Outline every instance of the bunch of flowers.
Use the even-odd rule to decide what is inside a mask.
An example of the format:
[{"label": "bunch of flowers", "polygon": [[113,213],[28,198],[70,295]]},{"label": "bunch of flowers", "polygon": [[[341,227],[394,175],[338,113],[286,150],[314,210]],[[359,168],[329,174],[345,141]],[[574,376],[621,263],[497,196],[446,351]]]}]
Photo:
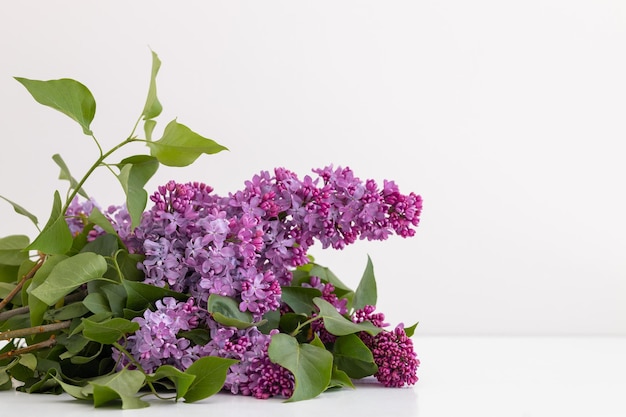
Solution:
[{"label": "bunch of flowers", "polygon": [[[144,123],[145,139],[138,139],[134,130],[124,142],[103,153],[80,181],[75,180],[58,154],[54,156],[70,186],[65,204],[56,192],[51,219],[32,243],[23,235],[0,239],[0,261],[9,279],[1,279],[0,338],[9,341],[0,351],[0,387],[11,388],[19,380],[18,389],[28,392],[66,392],[80,399],[93,401],[96,406],[118,399],[124,408],[146,407],[139,392],[145,389],[160,398],[169,390],[175,400],[197,401],[222,390],[263,399],[276,396],[295,401],[315,397],[330,387],[353,387],[352,380],[373,376],[387,388],[416,384],[419,363],[411,339],[415,326],[389,328],[383,313],[375,311],[377,293],[370,259],[357,289],[352,291],[327,268],[316,264],[308,249],[317,243],[323,248],[341,249],[361,239],[382,241],[395,234],[405,238],[413,236],[421,218],[422,198],[414,193],[402,194],[394,181],[361,180],[348,168],[327,166],[301,178],[284,167],[258,173],[238,191],[221,197],[207,184],[167,182],[149,197],[153,205],[145,211],[148,195],[143,188],[160,164],[185,167],[202,154],[216,153],[226,148],[172,120],[159,140],[151,138],[161,106],[156,96],[155,78],[161,63],[154,52],[149,95],[140,119]],[[95,140],[89,126],[95,111],[95,101],[85,86],[71,79],[40,81],[17,78],[39,102],[69,115]],[[102,209],[82,188],[90,173],[98,166],[115,167],[127,198],[125,204]],[[105,161],[116,150],[130,142],[146,142],[151,155],[137,155],[112,164]],[[17,212],[37,221],[32,214],[7,199]],[[212,374],[211,382],[198,376]],[[63,93],[69,90],[76,92],[73,98]]]}]

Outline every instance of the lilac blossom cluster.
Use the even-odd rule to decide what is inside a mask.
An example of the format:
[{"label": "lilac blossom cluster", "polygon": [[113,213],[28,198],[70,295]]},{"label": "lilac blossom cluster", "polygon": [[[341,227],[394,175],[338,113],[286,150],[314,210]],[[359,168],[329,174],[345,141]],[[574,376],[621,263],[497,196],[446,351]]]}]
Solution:
[{"label": "lilac blossom cluster", "polygon": [[[406,385],[414,385],[418,379],[416,373],[420,363],[414,350],[413,342],[406,334],[404,327],[401,323],[391,331],[384,330],[374,336],[364,332],[359,333],[360,338],[372,353],[378,369],[374,375],[385,387],[402,387]],[[382,328],[389,325],[384,322],[385,318],[384,313],[374,313],[376,307],[367,305],[353,313],[352,318],[353,322],[358,323],[369,321],[376,326]]]},{"label": "lilac blossom cluster", "polygon": [[[147,309],[142,316],[132,319],[141,326],[134,334],[128,337],[126,345],[127,349],[146,372],[150,373],[162,365],[171,365],[182,370],[187,369],[200,355],[197,347],[191,345],[190,340],[179,336],[179,332],[197,328],[201,314],[192,297],[186,302],[178,302],[172,297],[167,297],[155,303],[156,311]],[[114,348],[113,357],[118,363],[118,369],[130,365],[130,360]]]},{"label": "lilac blossom cluster", "polygon": [[[309,263],[308,250],[317,240],[325,248],[341,249],[359,239],[386,240],[393,232],[403,237],[413,236],[418,225],[422,206],[421,196],[411,193],[404,196],[393,181],[385,181],[380,189],[374,180],[360,181],[349,168],[330,167],[313,170],[319,177],[306,176],[301,181],[294,173],[282,168],[275,169],[273,177],[265,170],[247,181],[243,189],[224,198],[215,194],[210,186],[200,183],[181,184],[171,181],[160,187],[150,198],[155,205],[144,213],[139,226],[131,233],[129,216],[125,210],[113,207],[105,212],[130,251],[145,255],[139,267],[145,274],[145,283],[191,295],[191,299],[185,303],[166,298],[157,305],[157,311],[146,311],[143,317],[135,319],[142,327],[128,339],[127,349],[147,373],[166,363],[185,370],[196,358],[212,355],[239,360],[229,370],[224,388],[234,393],[264,398],[277,395],[288,397],[293,391],[294,378],[290,372],[270,361],[267,352],[271,334],[263,334],[255,326],[242,330],[216,323],[207,311],[209,295],[214,294],[235,299],[241,311],[249,313],[256,322],[268,312],[283,309],[281,287],[291,284],[293,268]],[[341,314],[347,315],[347,300],[336,297],[333,285],[313,277],[307,286],[320,289],[323,298],[333,304]],[[204,345],[195,345],[178,333],[198,327],[210,330],[210,341]],[[370,340],[372,348],[383,349],[400,345],[394,341],[401,339],[404,347],[409,346],[398,334],[393,341],[386,336]],[[401,380],[411,384],[411,369],[398,371],[390,370],[389,385]],[[382,358],[377,361],[381,375],[400,362]],[[324,330],[320,320],[314,322],[324,341],[332,342],[335,337]],[[86,213],[88,208],[76,205],[67,214]],[[399,347],[390,351],[405,358],[410,353]],[[369,319],[371,311],[355,315],[355,320]],[[128,366],[128,361],[115,351],[120,366]]]},{"label": "lilac blossom cluster", "polygon": [[362,181],[348,168],[327,168],[314,170],[319,176],[316,180],[306,175],[302,181],[293,173],[283,168],[275,169],[273,177],[265,170],[245,183],[244,189],[223,198],[212,193],[212,187],[199,183],[180,184],[170,181],[150,197],[155,206],[144,214],[141,222],[127,242],[130,249],[145,254],[145,260],[140,266],[145,274],[145,282],[193,295],[201,306],[205,306],[210,293],[235,298],[242,311],[249,311],[256,320],[280,306],[281,286],[291,283],[293,268],[308,263],[307,252],[317,239],[325,247],[342,248],[358,239],[384,240],[393,232],[405,237],[412,236],[418,223],[422,205],[421,197],[413,193],[403,196],[393,181],[385,181],[381,190],[373,180]]}]

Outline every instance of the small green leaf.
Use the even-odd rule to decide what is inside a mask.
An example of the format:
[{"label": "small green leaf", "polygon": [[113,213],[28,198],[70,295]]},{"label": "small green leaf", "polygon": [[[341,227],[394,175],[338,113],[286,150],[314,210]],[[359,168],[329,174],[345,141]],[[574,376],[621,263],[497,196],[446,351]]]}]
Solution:
[{"label": "small green leaf", "polygon": [[83,284],[93,280],[101,279],[107,268],[106,260],[100,255],[89,252],[85,252],[65,259],[59,262],[52,270],[44,282],[29,292],[30,294],[49,305],[53,305],[62,298]]},{"label": "small green leaf", "polygon": [[347,387],[355,389],[355,387],[350,377],[343,371],[339,369],[335,366],[333,366],[332,374],[330,383],[328,388],[340,388]]},{"label": "small green leaf", "polygon": [[4,197],[0,195],[0,199],[1,198],[11,204],[15,212],[26,217],[30,219],[33,224],[38,225],[38,221],[37,217],[25,209],[21,206],[5,197]]},{"label": "small green leaf", "polygon": [[193,343],[197,345],[204,345],[208,343],[211,339],[209,330],[201,328],[197,328],[187,331],[181,331],[178,333],[178,337],[182,337],[189,340]]},{"label": "small green leaf", "polygon": [[409,327],[404,328],[405,332],[405,333],[407,336],[408,337],[412,337],[419,323],[420,322],[416,322],[415,324]]},{"label": "small green leaf", "polygon": [[325,349],[308,344],[299,344],[294,337],[281,333],[273,335],[268,349],[268,353],[271,360],[276,363],[292,372],[295,378],[294,392],[288,401],[297,401],[304,400],[316,397],[326,389],[330,382],[332,373],[333,358],[332,354]]},{"label": "small green leaf", "polygon": [[165,378],[172,382],[176,388],[176,400],[184,397],[196,378],[196,376],[192,374],[183,372],[176,368],[170,365],[162,365],[152,374],[147,376],[147,380],[151,382],[156,382]]},{"label": "small green leaf", "polygon": [[[70,184],[70,189],[77,190],[78,185],[78,181],[72,176],[66,164],[62,158],[59,154],[55,154],[52,158],[55,163],[59,166],[60,170],[59,179],[63,180],[67,180]],[[82,188],[78,189],[78,193],[85,198],[89,200],[89,197],[85,191]]]},{"label": "small green leaf", "polygon": [[152,134],[157,123],[153,120],[145,120],[144,123],[144,130],[146,138],[146,140],[151,141],[152,141]]},{"label": "small green leaf", "polygon": [[156,158],[146,155],[136,155],[123,160],[117,165],[120,170],[118,177],[126,196],[126,206],[131,218],[132,228],[135,228],[139,224],[148,199],[148,195],[144,188],[145,185],[158,169],[159,163]]},{"label": "small green leaf", "polygon": [[92,135],[90,125],[95,115],[96,105],[95,100],[89,89],[76,80],[70,79],[48,80],[49,81],[32,80],[19,77],[14,78],[25,87],[37,102],[44,105],[60,111],[79,123],[83,130],[84,135]]},{"label": "small green leaf", "polygon": [[355,310],[361,309],[367,305],[375,306],[377,301],[377,287],[373,268],[373,264],[368,254],[367,265],[353,297],[352,308]]},{"label": "small green leaf", "polygon": [[103,294],[99,293],[92,293],[87,295],[85,299],[83,300],[83,304],[93,313],[111,312],[111,309],[108,303],[106,298]]},{"label": "small green leaf", "polygon": [[218,322],[227,326],[231,326],[243,329],[256,325],[256,323],[253,323],[252,316],[248,311],[244,312],[240,311],[238,302],[231,298],[218,295],[219,294],[211,294],[208,299],[208,303],[207,308],[208,312],[212,314],[214,319]]},{"label": "small green leaf", "polygon": [[150,83],[149,87],[148,94],[142,115],[145,121],[156,117],[160,114],[162,110],[162,106],[159,101],[157,97],[156,82],[156,77],[161,66],[161,62],[156,53],[152,50],[152,65]]},{"label": "small green leaf", "polygon": [[24,235],[12,235],[0,239],[0,264],[7,265],[18,266],[28,259],[28,253],[24,250],[29,244],[29,238]]},{"label": "small green leaf", "polygon": [[157,158],[159,162],[167,166],[181,167],[189,165],[195,161],[202,154],[214,154],[227,149],[223,146],[210,139],[205,138],[190,130],[191,129],[173,119],[166,127],[162,138],[157,141],[147,142],[151,151],[151,155]]},{"label": "small green leaf", "polygon": [[29,250],[37,250],[46,254],[61,254],[65,253],[71,248],[73,240],[71,232],[62,212],[62,205],[59,193],[55,190],[52,212],[47,224],[42,231],[27,248]]},{"label": "small green leaf", "polygon": [[337,338],[333,346],[333,354],[335,358],[335,363],[339,369],[345,372],[349,377],[358,379],[375,374],[378,368],[374,361],[373,355],[370,350],[356,334],[350,334]]},{"label": "small green leaf", "polygon": [[64,382],[59,378],[55,376],[54,378],[60,385],[66,393],[75,398],[81,400],[90,400],[90,396],[83,393],[83,387],[69,384]]},{"label": "small green leaf", "polygon": [[154,307],[155,302],[164,298],[165,297],[173,297],[180,301],[186,301],[189,297],[189,296],[163,288],[139,282],[124,280],[122,283],[127,292],[127,309],[139,311],[147,308]]},{"label": "small green leaf", "polygon": [[90,341],[86,338],[79,334],[73,335],[71,336],[63,333],[57,336],[57,343],[65,347],[67,351],[60,355],[60,359],[64,359],[69,358],[77,354],[83,350],[87,345]]},{"label": "small green leaf", "polygon": [[54,255],[48,257],[39,270],[35,274],[26,290],[27,299],[30,310],[30,314],[31,326],[36,326],[42,324],[44,315],[47,310],[49,305],[32,294],[34,290],[45,282],[50,274],[58,264],[67,259],[70,259],[65,255]]},{"label": "small green leaf", "polygon": [[122,409],[130,409],[147,407],[150,404],[135,396],[145,384],[145,376],[141,371],[135,370],[122,369],[122,370],[109,375],[96,378],[88,382],[88,385],[81,390],[83,395],[92,396],[95,407],[99,407],[115,400],[122,400]]},{"label": "small green leaf", "polygon": [[140,281],[144,279],[145,275],[137,266],[141,261],[142,263],[144,256],[140,254],[130,254],[126,249],[120,249],[115,256],[115,263],[120,274],[120,280]]},{"label": "small green leaf", "polygon": [[118,240],[116,235],[106,234],[102,234],[92,241],[88,242],[81,250],[82,253],[87,252],[95,253],[101,255],[105,257],[110,257],[114,255],[119,248]]},{"label": "small green leaf", "polygon": [[323,318],[325,328],[332,334],[337,336],[341,336],[364,331],[374,335],[383,330],[375,326],[370,322],[354,323],[341,315],[334,306],[327,301],[321,298],[315,298],[314,302],[320,310],[320,314]]},{"label": "small green leaf", "polygon": [[295,313],[299,313],[309,315],[315,311],[316,307],[313,302],[313,299],[322,295],[321,291],[315,288],[285,286],[282,290],[281,298]]},{"label": "small green leaf", "polygon": [[344,283],[328,268],[317,264],[313,264],[309,272],[310,276],[317,276],[323,281],[330,283],[336,288],[334,292],[338,297],[343,298],[351,299],[353,295],[353,291]]},{"label": "small green leaf", "polygon": [[75,302],[62,307],[58,309],[48,310],[44,316],[45,319],[51,321],[60,321],[69,320],[77,317],[81,317],[89,311],[87,307],[81,302]]},{"label": "small green leaf", "polygon": [[94,207],[87,220],[100,227],[107,233],[113,235],[117,234],[114,228],[111,223],[97,207]]},{"label": "small green leaf", "polygon": [[238,362],[237,360],[223,358],[211,356],[206,356],[195,361],[184,373],[195,376],[196,377],[186,393],[183,397],[186,402],[195,402],[210,397],[221,390],[225,381],[227,372],[230,366]]},{"label": "small green leaf", "polygon": [[85,338],[104,344],[112,344],[118,341],[127,334],[136,332],[139,328],[139,324],[123,318],[113,318],[102,322],[95,322],[88,319],[83,319],[84,328],[82,333]]}]

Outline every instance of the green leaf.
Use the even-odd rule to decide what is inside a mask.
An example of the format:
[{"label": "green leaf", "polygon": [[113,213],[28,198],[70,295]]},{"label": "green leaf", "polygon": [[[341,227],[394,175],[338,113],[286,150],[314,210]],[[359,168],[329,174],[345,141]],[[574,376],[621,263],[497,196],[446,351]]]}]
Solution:
[{"label": "green leaf", "polygon": [[111,223],[97,207],[94,207],[88,218],[88,221],[100,227],[108,234],[117,235],[115,230]]},{"label": "green leaf", "polygon": [[151,141],[152,141],[152,134],[157,123],[153,120],[145,120],[144,123],[144,130],[146,138],[146,140]]},{"label": "green leaf", "polygon": [[87,307],[81,302],[75,302],[62,307],[58,309],[48,310],[44,316],[45,319],[51,321],[60,321],[69,320],[77,317],[81,317],[89,311]]},{"label": "green leaf", "polygon": [[210,139],[205,138],[190,130],[191,129],[173,119],[166,127],[162,138],[157,141],[147,142],[151,151],[151,155],[157,158],[159,162],[167,166],[183,167],[191,164],[202,154],[214,154],[227,149],[223,146]]},{"label": "green leaf", "polygon": [[142,115],[145,121],[156,117],[160,114],[162,110],[162,106],[159,101],[157,97],[156,84],[156,77],[161,66],[161,62],[156,53],[152,50],[152,65],[150,83],[149,87],[148,94]]},{"label": "green leaf", "polygon": [[7,265],[18,266],[28,259],[28,253],[24,250],[29,244],[29,238],[24,235],[12,235],[0,239],[0,264]]},{"label": "green leaf", "polygon": [[417,326],[418,326],[419,322],[416,322],[415,324],[409,327],[404,328],[405,332],[405,333],[409,338],[413,336]]},{"label": "green leaf", "polygon": [[147,308],[154,307],[155,302],[166,297],[173,297],[180,301],[186,301],[189,297],[189,296],[163,288],[139,282],[125,280],[122,282],[127,292],[127,309],[139,311]]},{"label": "green leaf", "polygon": [[54,378],[60,385],[66,393],[75,398],[81,400],[89,400],[92,398],[88,395],[83,393],[83,388],[85,387],[73,385],[64,382],[59,378],[55,376]]},{"label": "green leaf", "polygon": [[156,158],[146,155],[136,155],[123,160],[117,165],[120,170],[118,177],[126,196],[126,206],[131,218],[132,228],[135,228],[139,223],[146,206],[148,198],[148,194],[144,188],[149,179],[153,176],[158,169],[159,163]]},{"label": "green leaf", "polygon": [[176,388],[176,400],[184,397],[187,393],[196,378],[196,376],[192,374],[183,372],[176,368],[170,365],[162,365],[152,374],[147,376],[147,380],[151,382],[156,382],[165,378],[172,382]]},{"label": "green leaf", "polygon": [[106,260],[100,255],[90,252],[85,252],[65,259],[59,262],[52,270],[44,282],[32,290],[30,294],[47,304],[52,305],[71,292],[83,284],[93,280],[101,279],[107,268]]},{"label": "green leaf", "polygon": [[338,368],[346,373],[349,377],[358,379],[375,374],[378,368],[374,361],[372,353],[370,350],[357,335],[353,334],[338,337],[335,342],[333,348],[333,352],[335,359],[335,363]]},{"label": "green leaf", "polygon": [[180,331],[177,336],[185,338],[189,340],[193,343],[197,345],[205,345],[211,340],[210,331],[206,329],[201,328],[198,328],[187,331]]},{"label": "green leaf", "polygon": [[106,298],[103,294],[99,293],[92,293],[87,295],[83,302],[83,303],[92,313],[97,314],[95,313],[111,312],[111,309],[108,303]]},{"label": "green leaf", "polygon": [[353,295],[353,291],[345,284],[328,268],[317,264],[313,264],[309,272],[309,276],[317,276],[323,281],[330,283],[335,287],[334,293],[340,298],[346,298],[351,299]]},{"label": "green leaf", "polygon": [[335,366],[333,366],[332,374],[330,383],[328,388],[340,388],[347,387],[355,389],[355,387],[350,377],[343,371],[339,369]]},{"label": "green leaf", "polygon": [[295,383],[293,395],[287,401],[297,401],[304,400],[316,397],[326,389],[330,382],[332,373],[333,358],[332,354],[325,349],[308,344],[299,344],[294,337],[281,333],[273,335],[268,349],[268,353],[271,360],[292,372],[295,378]]},{"label": "green leaf", "polygon": [[127,334],[136,332],[139,328],[139,324],[123,318],[113,318],[100,322],[95,322],[88,319],[83,319],[84,328],[82,333],[85,338],[104,344],[112,344],[118,341]]},{"label": "green leaf", "polygon": [[127,303],[127,295],[126,290],[123,285],[115,284],[106,284],[102,286],[101,285],[100,289],[106,297],[109,306],[114,315],[118,316],[122,316],[124,314],[124,310]]},{"label": "green leaf", "polygon": [[332,334],[337,336],[341,336],[364,331],[374,335],[383,330],[375,326],[370,322],[354,323],[342,316],[332,304],[321,298],[315,298],[314,302],[320,310],[320,314],[323,318],[325,328]]},{"label": "green leaf", "polygon": [[43,230],[27,248],[29,250],[37,250],[46,254],[62,254],[67,252],[72,246],[72,235],[68,225],[62,212],[62,205],[59,193],[55,191],[51,216]]},{"label": "green leaf", "polygon": [[316,311],[316,307],[313,302],[313,299],[322,295],[321,291],[315,288],[299,287],[283,287],[281,297],[282,301],[286,303],[295,313],[299,313],[309,315],[315,311]]},{"label": "green leaf", "polygon": [[78,182],[71,174],[66,164],[62,158],[59,154],[55,154],[52,158],[55,163],[59,166],[60,170],[59,179],[63,180],[67,180],[70,184],[71,189],[77,190],[80,195],[87,199],[90,197],[87,194],[82,188],[78,189]]},{"label": "green leaf", "polygon": [[140,254],[130,254],[126,249],[120,249],[115,256],[115,263],[120,274],[120,280],[140,281],[144,279],[145,275],[137,266],[143,260],[144,256]]},{"label": "green leaf", "polygon": [[4,282],[0,282],[0,299],[4,299],[6,297],[16,288],[16,284],[13,284]]},{"label": "green leaf", "polygon": [[79,123],[83,130],[84,135],[92,135],[90,125],[95,115],[96,105],[95,100],[89,89],[76,80],[70,79],[48,80],[49,81],[32,80],[19,77],[14,78],[25,87],[37,102],[44,105],[60,111]]},{"label": "green leaf", "polygon": [[208,312],[212,314],[214,320],[226,326],[231,326],[239,329],[243,329],[262,324],[262,322],[254,323],[252,319],[252,315],[246,311],[244,312],[240,311],[238,302],[232,298],[218,295],[219,294],[211,294],[208,299],[208,304],[207,308]]},{"label": "green leaf", "polygon": [[96,378],[88,382],[88,385],[81,390],[83,395],[92,396],[95,407],[99,407],[115,400],[121,400],[123,409],[131,409],[147,407],[150,404],[135,396],[144,385],[145,381],[145,376],[141,371],[135,370],[122,369],[122,370],[106,376]]},{"label": "green leaf", "polygon": [[106,234],[102,234],[92,241],[87,243],[81,250],[82,253],[87,252],[95,253],[101,255],[105,257],[110,257],[114,255],[119,248],[117,235]]},{"label": "green leaf", "polygon": [[[19,270],[19,266],[8,265],[4,265],[0,264],[0,282],[5,283],[15,283],[20,279],[18,274]],[[20,301],[17,298],[16,301]]]},{"label": "green leaf", "polygon": [[374,274],[373,264],[368,254],[367,265],[353,298],[352,307],[355,310],[361,309],[367,305],[375,306],[377,301],[377,287]]},{"label": "green leaf", "polygon": [[0,195],[0,199],[1,198],[11,204],[15,212],[28,218],[37,226],[38,225],[38,221],[37,217],[25,209],[21,206],[5,197],[4,197]]},{"label": "green leaf", "polygon": [[230,366],[238,362],[237,360],[223,358],[211,356],[206,356],[195,361],[184,373],[195,376],[196,377],[186,393],[183,397],[186,402],[195,402],[210,397],[221,390],[225,381],[227,372]]},{"label": "green leaf", "polygon": [[42,324],[44,315],[47,310],[49,305],[32,294],[34,290],[45,282],[50,274],[58,264],[67,259],[69,259],[69,257],[65,255],[54,255],[49,257],[35,274],[26,290],[28,301],[28,305],[30,309],[30,316],[31,326],[36,326]]},{"label": "green leaf", "polygon": [[72,336],[61,333],[57,338],[57,343],[65,347],[68,350],[59,356],[60,359],[65,359],[74,356],[82,351],[90,342],[88,339],[79,334],[73,335]]}]

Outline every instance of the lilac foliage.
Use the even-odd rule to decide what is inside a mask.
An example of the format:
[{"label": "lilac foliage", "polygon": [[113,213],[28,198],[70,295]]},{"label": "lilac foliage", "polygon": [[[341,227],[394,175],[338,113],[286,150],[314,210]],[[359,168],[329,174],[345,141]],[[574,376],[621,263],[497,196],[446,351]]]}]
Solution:
[{"label": "lilac foliage", "polygon": [[[150,371],[162,364],[171,364],[185,370],[196,357],[212,355],[240,360],[229,369],[225,387],[232,392],[263,398],[276,395],[289,396],[293,389],[293,374],[268,360],[267,348],[272,335],[263,334],[254,327],[243,330],[224,326],[214,321],[206,311],[209,295],[216,294],[236,299],[241,311],[250,313],[256,322],[268,312],[281,309],[281,287],[291,284],[293,268],[309,263],[307,251],[317,241],[325,248],[341,249],[359,239],[384,240],[394,233],[404,237],[412,236],[419,221],[422,204],[421,196],[411,193],[403,196],[393,181],[385,181],[380,189],[374,180],[360,181],[349,168],[327,167],[313,171],[318,177],[305,176],[301,181],[294,173],[282,168],[275,169],[273,176],[264,171],[247,181],[243,189],[224,198],[214,194],[211,187],[201,183],[182,184],[170,181],[151,196],[153,207],[143,215],[140,225],[131,234],[127,212],[112,209],[107,213],[131,252],[146,255],[139,267],[145,274],[145,283],[192,295],[192,301],[177,304],[173,299],[164,299],[155,312],[148,311],[137,320],[142,328],[128,340],[128,349],[145,370]],[[308,286],[320,289],[323,297],[334,305],[341,314],[347,314],[346,300],[337,298],[332,285],[314,278]],[[209,329],[211,338],[207,345],[199,346],[178,336],[178,332],[198,327]],[[381,338],[376,346],[394,342]],[[325,341],[332,342],[334,336],[326,334]],[[404,382],[411,383],[411,378],[403,378]]]}]

